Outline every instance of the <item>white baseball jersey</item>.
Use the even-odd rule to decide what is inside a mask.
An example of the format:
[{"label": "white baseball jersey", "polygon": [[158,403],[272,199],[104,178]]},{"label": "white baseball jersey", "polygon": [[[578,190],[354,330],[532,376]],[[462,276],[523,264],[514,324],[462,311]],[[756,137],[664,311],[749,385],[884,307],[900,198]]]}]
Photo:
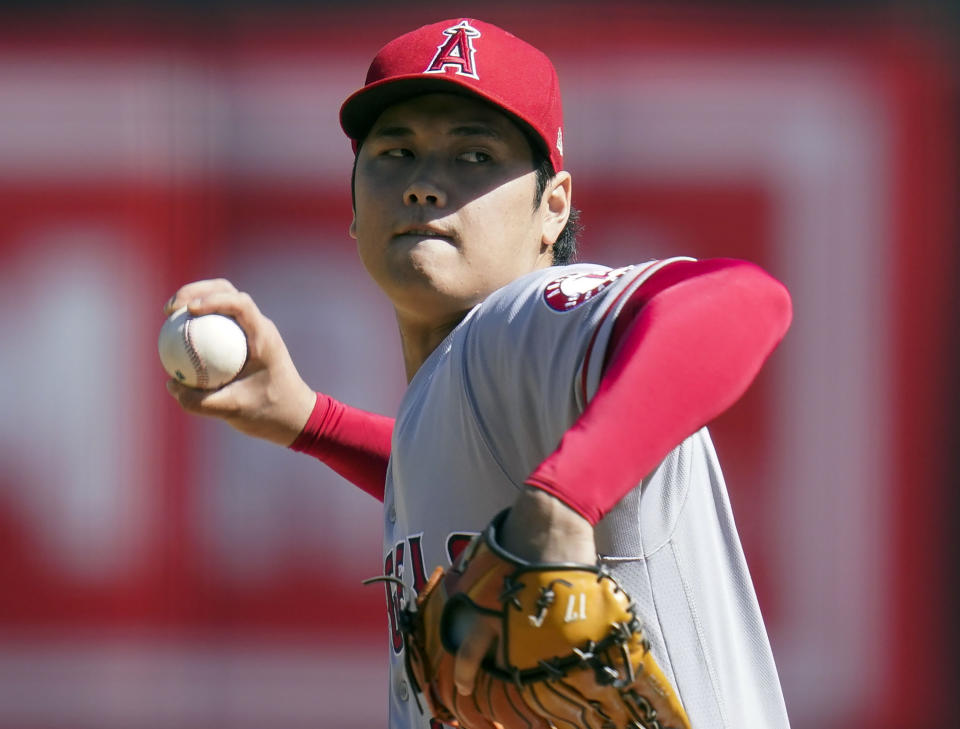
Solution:
[{"label": "white baseball jersey", "polygon": [[[635,288],[670,260],[617,269],[584,264],[538,270],[509,284],[475,307],[423,364],[409,385],[396,420],[385,492],[384,569],[418,590],[436,565],[449,566],[470,535],[482,530],[496,513],[513,503],[527,477],[556,447],[598,387],[606,345],[619,310]],[[781,729],[789,726],[775,665],[735,526],[725,485],[708,432],[704,428],[680,444],[595,527],[599,556],[637,603],[657,661],[673,682],[695,729]],[[400,588],[390,584],[391,676],[389,722],[390,729],[428,729],[431,717],[420,712],[407,679],[395,616]]]}]

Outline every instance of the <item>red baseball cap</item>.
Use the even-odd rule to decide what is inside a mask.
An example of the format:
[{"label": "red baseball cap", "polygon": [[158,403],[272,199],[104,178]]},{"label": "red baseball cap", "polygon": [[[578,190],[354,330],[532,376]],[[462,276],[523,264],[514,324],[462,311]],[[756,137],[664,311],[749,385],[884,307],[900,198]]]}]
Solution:
[{"label": "red baseball cap", "polygon": [[480,98],[507,113],[537,141],[541,142],[556,171],[563,169],[562,106],[557,74],[549,58],[533,46],[494,25],[477,20],[460,18],[427,25],[394,39],[380,50],[369,67],[364,86],[345,100],[340,111],[341,127],[353,141],[355,151],[383,110],[390,105],[420,94],[442,92],[464,94]]}]

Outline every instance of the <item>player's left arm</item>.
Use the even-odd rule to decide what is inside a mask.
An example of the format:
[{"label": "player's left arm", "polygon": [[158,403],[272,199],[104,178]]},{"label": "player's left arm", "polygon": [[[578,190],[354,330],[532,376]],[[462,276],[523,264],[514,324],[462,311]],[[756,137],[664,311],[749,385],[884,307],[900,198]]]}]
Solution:
[{"label": "player's left arm", "polygon": [[[520,557],[534,562],[596,562],[593,526],[677,445],[728,408],[743,394],[787,330],[792,314],[790,297],[784,286],[756,265],[728,258],[698,261],[679,260],[661,269],[635,290],[619,314],[606,349],[604,369],[596,393],[550,455],[529,476],[500,533],[503,546]],[[455,668],[456,682],[468,694],[490,639],[478,630],[461,644]]]},{"label": "player's left arm", "polygon": [[791,319],[791,301],[785,286],[754,264],[729,258],[698,261],[678,261],[663,268],[637,289],[619,315],[606,352],[606,361],[596,394],[562,438],[558,447],[532,473],[526,483],[558,498],[594,525],[677,445],[727,409],[741,397],[786,332]]}]

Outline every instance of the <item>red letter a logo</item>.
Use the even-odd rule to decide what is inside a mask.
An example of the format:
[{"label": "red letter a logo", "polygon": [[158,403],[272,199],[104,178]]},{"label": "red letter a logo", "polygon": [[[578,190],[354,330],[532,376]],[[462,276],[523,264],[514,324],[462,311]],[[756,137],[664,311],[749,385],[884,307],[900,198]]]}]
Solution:
[{"label": "red letter a logo", "polygon": [[469,24],[467,20],[463,20],[457,25],[443,30],[446,40],[439,45],[436,54],[424,73],[444,73],[448,67],[452,67],[458,75],[466,76],[478,79],[474,63],[475,50],[473,46],[473,38],[480,37],[481,33]]}]

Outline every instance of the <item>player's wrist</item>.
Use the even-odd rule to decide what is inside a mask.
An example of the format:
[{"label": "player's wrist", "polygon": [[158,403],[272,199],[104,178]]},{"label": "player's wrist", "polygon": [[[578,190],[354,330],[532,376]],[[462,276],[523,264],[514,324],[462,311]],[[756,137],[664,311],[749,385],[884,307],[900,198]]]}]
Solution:
[{"label": "player's wrist", "polygon": [[318,392],[314,392],[312,406],[307,418],[300,430],[288,446],[292,450],[299,452],[308,452],[323,432],[323,425],[326,421],[332,402],[330,397]]},{"label": "player's wrist", "polygon": [[304,436],[309,424],[316,413],[319,398],[319,394],[301,380],[288,403],[289,412],[283,424],[282,434],[278,434],[278,440],[281,445],[291,448]]},{"label": "player's wrist", "polygon": [[522,559],[532,561],[596,563],[596,548],[593,527],[587,519],[559,499],[546,492],[531,486],[526,486],[514,503],[500,533],[500,543],[504,548]]}]

